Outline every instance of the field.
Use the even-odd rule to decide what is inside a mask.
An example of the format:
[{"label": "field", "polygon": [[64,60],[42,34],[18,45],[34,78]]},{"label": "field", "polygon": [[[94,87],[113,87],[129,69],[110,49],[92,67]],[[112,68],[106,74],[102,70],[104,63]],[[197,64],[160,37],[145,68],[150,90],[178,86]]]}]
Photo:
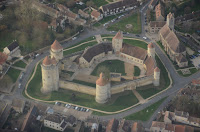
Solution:
[{"label": "field", "polygon": [[[141,22],[140,15],[141,14],[137,13],[135,14],[134,14],[125,18],[118,22],[112,25],[107,28],[109,31],[118,31],[120,30],[124,32],[127,32],[135,34],[140,34],[141,32]],[[132,27],[130,28],[126,28],[127,23],[128,24],[132,24]]]}]

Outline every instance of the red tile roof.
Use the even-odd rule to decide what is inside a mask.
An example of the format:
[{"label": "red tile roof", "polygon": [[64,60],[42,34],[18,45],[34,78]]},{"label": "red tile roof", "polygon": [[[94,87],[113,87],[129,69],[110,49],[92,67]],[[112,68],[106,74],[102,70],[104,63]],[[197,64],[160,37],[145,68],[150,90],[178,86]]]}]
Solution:
[{"label": "red tile roof", "polygon": [[57,40],[55,40],[53,44],[52,43],[51,48],[55,50],[59,50],[63,49],[63,48]]},{"label": "red tile roof", "polygon": [[51,65],[51,60],[47,55],[43,61],[43,65]]},{"label": "red tile roof", "polygon": [[102,73],[100,73],[100,75],[99,79],[96,80],[96,84],[100,86],[103,86],[107,84],[109,82],[104,78],[104,74]]},{"label": "red tile roof", "polygon": [[95,17],[96,18],[97,18],[101,15],[98,11],[94,10],[91,12],[91,16]]},{"label": "red tile roof", "polygon": [[0,65],[4,64],[6,61],[8,57],[5,53],[0,52]]},{"label": "red tile roof", "polygon": [[51,60],[52,65],[53,64],[57,64],[57,62],[54,56]]},{"label": "red tile roof", "polygon": [[154,70],[156,72],[160,72],[160,70],[157,66]]},{"label": "red tile roof", "polygon": [[154,44],[153,43],[149,43],[151,44],[148,44],[148,48],[154,48]]},{"label": "red tile roof", "polygon": [[118,33],[112,38],[115,39],[123,39],[123,33],[120,31],[116,32]]}]

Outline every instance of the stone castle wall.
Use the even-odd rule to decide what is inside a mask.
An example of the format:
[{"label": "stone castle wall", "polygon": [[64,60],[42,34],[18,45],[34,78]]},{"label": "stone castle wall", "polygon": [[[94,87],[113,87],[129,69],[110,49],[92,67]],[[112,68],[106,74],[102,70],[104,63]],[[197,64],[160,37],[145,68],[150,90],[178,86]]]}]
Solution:
[{"label": "stone castle wall", "polygon": [[96,94],[96,88],[92,87],[79,84],[67,81],[60,80],[59,83],[60,88],[66,89],[79,92],[95,96]]},{"label": "stone castle wall", "polygon": [[[149,76],[147,77],[139,78],[139,79],[127,82],[122,84],[116,85],[111,87],[111,94],[115,94],[123,92],[126,90],[129,90],[136,89],[136,87],[144,86],[150,84],[152,84],[154,80],[153,76]],[[67,81],[60,80],[59,83],[60,88],[66,89],[79,92],[95,96],[96,94],[96,88],[88,86],[75,83]]]}]

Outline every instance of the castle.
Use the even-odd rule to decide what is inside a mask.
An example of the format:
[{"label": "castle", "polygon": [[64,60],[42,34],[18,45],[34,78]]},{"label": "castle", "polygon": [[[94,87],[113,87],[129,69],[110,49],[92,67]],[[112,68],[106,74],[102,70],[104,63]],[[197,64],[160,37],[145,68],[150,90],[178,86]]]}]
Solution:
[{"label": "castle", "polygon": [[153,43],[148,44],[148,50],[138,47],[123,43],[123,33],[120,31],[113,37],[112,42],[104,42],[85,49],[83,53],[82,53],[77,57],[75,59],[80,68],[90,68],[93,63],[98,60],[99,61],[106,56],[113,55],[129,63],[138,64],[145,69],[145,76],[141,78],[134,80],[128,82],[119,86],[111,86],[110,81],[106,78],[102,72],[99,77],[96,81],[96,89],[92,88],[88,86],[83,86],[72,82],[59,79],[60,63],[63,58],[63,49],[59,42],[56,39],[51,46],[50,53],[50,57],[46,56],[41,65],[42,69],[42,85],[41,92],[45,94],[52,91],[56,91],[60,88],[63,88],[90,94],[95,96],[96,102],[103,104],[107,102],[111,95],[122,92],[126,90],[131,90],[132,87],[136,88],[137,87],[146,85],[150,84],[154,84],[154,86],[160,86],[160,69],[156,67],[155,54],[155,48]]}]

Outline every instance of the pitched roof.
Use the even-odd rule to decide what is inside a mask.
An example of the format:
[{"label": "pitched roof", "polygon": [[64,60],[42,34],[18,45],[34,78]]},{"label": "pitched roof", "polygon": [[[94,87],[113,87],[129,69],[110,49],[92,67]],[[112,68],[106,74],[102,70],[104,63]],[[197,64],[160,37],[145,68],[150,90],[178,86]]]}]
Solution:
[{"label": "pitched roof", "polygon": [[55,40],[51,46],[51,49],[58,50],[64,49],[63,48],[60,43],[56,40]]},{"label": "pitched roof", "polygon": [[57,27],[56,20],[57,19],[53,19],[50,24],[52,26],[56,28]]},{"label": "pitched roof", "polygon": [[74,116],[70,115],[70,117],[69,115],[65,121],[73,125],[76,121],[76,118]]},{"label": "pitched roof", "polygon": [[189,117],[189,113],[187,112],[181,111],[177,111],[176,109],[175,114],[177,116],[179,116],[187,118]]},{"label": "pitched roof", "polygon": [[131,132],[130,123],[124,119],[122,120],[121,121],[118,128],[119,130],[123,130],[125,132]]},{"label": "pitched roof", "polygon": [[47,55],[43,61],[43,65],[51,65],[51,60]]},{"label": "pitched roof", "polygon": [[172,131],[173,132],[175,128],[175,125],[171,124],[166,124],[165,126],[165,130]]},{"label": "pitched roof", "polygon": [[0,65],[4,64],[6,61],[8,57],[5,53],[0,52]]},{"label": "pitched roof", "polygon": [[52,122],[59,123],[60,124],[61,123],[63,119],[58,115],[54,114],[51,114],[49,115],[44,119]]},{"label": "pitched roof", "polygon": [[182,55],[182,54],[178,54],[180,55],[176,56],[176,58],[179,63],[183,62],[187,62],[188,61],[185,56]]},{"label": "pitched roof", "polygon": [[149,25],[151,26],[149,27],[156,27],[160,28],[164,26],[166,23],[165,21],[150,21]]},{"label": "pitched roof", "polygon": [[152,5],[154,7],[158,1],[159,0],[151,0],[150,4],[148,5]]},{"label": "pitched roof", "polygon": [[57,64],[57,62],[54,56],[53,57],[51,60],[51,64]]},{"label": "pitched roof", "polygon": [[135,5],[139,5],[139,2],[136,0],[123,0],[121,1],[120,1],[108,4],[102,6],[103,11],[112,10],[118,8],[123,8],[125,6],[126,7],[130,7]]},{"label": "pitched roof", "polygon": [[154,74],[155,62],[153,58],[149,56],[148,56],[144,63],[146,66],[146,74],[147,76],[152,75]]},{"label": "pitched roof", "polygon": [[102,43],[97,45],[96,45],[88,49],[87,49],[85,53],[83,53],[82,57],[88,62],[90,62],[93,58],[94,57],[97,55],[98,55],[104,52],[107,54],[108,51],[112,51],[112,44],[110,43]]},{"label": "pitched roof", "polygon": [[165,26],[161,28],[160,33],[167,43],[170,48],[176,53],[181,53],[185,51],[186,50],[184,46],[181,44],[180,43],[180,42],[176,35],[173,31],[171,31],[167,24]]},{"label": "pitched roof", "polygon": [[108,82],[109,81],[104,78],[104,74],[101,72],[99,77],[96,81],[96,83],[97,85],[102,86],[106,85]]},{"label": "pitched roof", "polygon": [[142,124],[138,122],[134,122],[132,126],[131,132],[143,132],[144,130],[143,125]]},{"label": "pitched roof", "polygon": [[160,2],[155,8],[156,18],[160,17],[161,16],[165,17],[164,16],[164,8],[161,4]]},{"label": "pitched roof", "polygon": [[6,47],[11,51],[18,47],[20,45],[15,41],[13,42]]},{"label": "pitched roof", "polygon": [[157,66],[154,70],[156,72],[160,72],[160,70]]},{"label": "pitched roof", "polygon": [[163,122],[152,121],[152,123],[151,127],[163,128],[164,130],[165,126],[165,123]]},{"label": "pitched roof", "polygon": [[123,35],[122,31],[118,31],[117,34],[112,38],[115,39],[123,39]]},{"label": "pitched roof", "polygon": [[112,132],[110,131],[114,132],[117,132],[118,127],[119,123],[120,122],[116,119],[111,119],[108,123],[107,127],[106,128],[106,132]]},{"label": "pitched roof", "polygon": [[185,126],[183,125],[176,125],[175,128],[175,132],[187,132],[185,130]]},{"label": "pitched roof", "polygon": [[101,15],[100,12],[96,11],[98,10],[94,10],[91,12],[91,16],[95,17],[96,18],[97,18]]},{"label": "pitched roof", "polygon": [[123,46],[121,50],[122,53],[126,54],[139,59],[141,60],[145,60],[145,59],[147,55],[147,51],[145,49],[138,47],[126,44],[123,44]]},{"label": "pitched roof", "polygon": [[148,44],[148,48],[154,48],[154,44],[153,43],[149,43],[151,44]]},{"label": "pitched roof", "polygon": [[12,103],[13,108],[14,107],[18,107],[19,108],[24,107],[25,101],[20,99],[14,99]]}]

